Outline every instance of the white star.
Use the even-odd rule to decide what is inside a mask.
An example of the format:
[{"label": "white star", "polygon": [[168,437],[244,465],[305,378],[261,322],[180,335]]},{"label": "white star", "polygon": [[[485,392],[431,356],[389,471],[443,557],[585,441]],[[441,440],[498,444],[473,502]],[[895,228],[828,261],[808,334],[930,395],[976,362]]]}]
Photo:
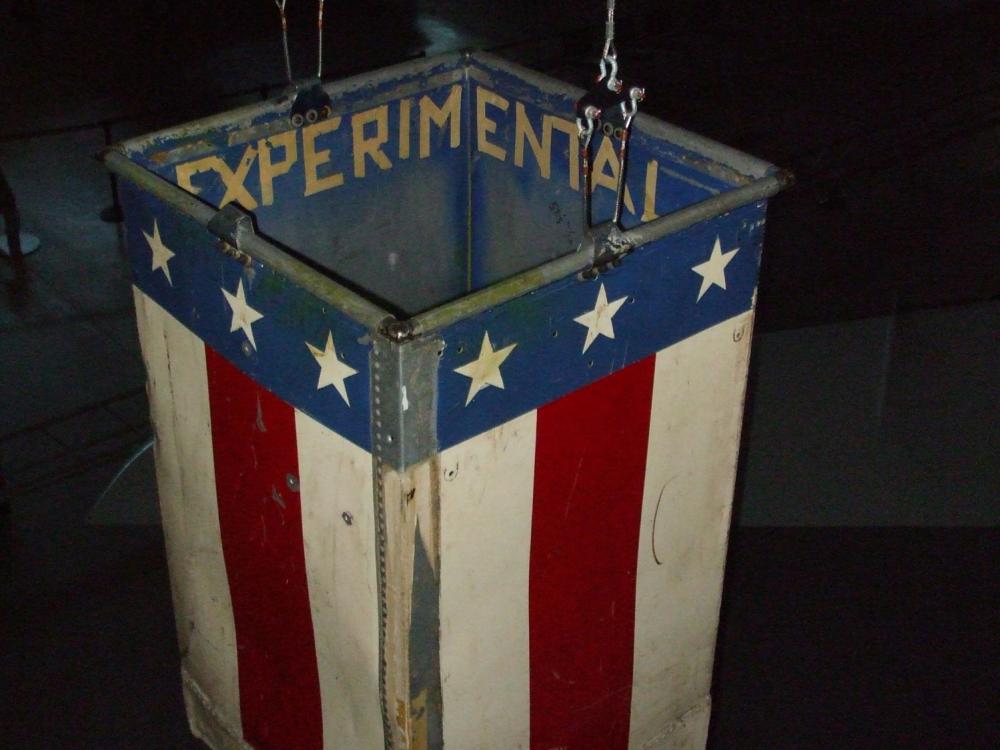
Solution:
[{"label": "white star", "polygon": [[612,319],[627,299],[627,295],[609,303],[603,282],[599,289],[594,309],[574,318],[574,321],[588,328],[582,352],[586,352],[600,334],[612,339],[615,337]]},{"label": "white star", "polygon": [[333,341],[332,332],[328,332],[325,348],[321,350],[306,341],[306,345],[320,366],[320,372],[317,385],[317,390],[332,384],[348,406],[350,405],[345,383],[346,379],[356,374],[357,371],[339,359]]},{"label": "white star", "polygon": [[725,268],[740,248],[738,247],[724,253],[722,252],[720,239],[717,235],[709,260],[695,266],[691,270],[703,277],[697,299],[698,302],[710,288],[714,285],[726,290]]},{"label": "white star", "polygon": [[169,284],[172,286],[172,281],[169,268],[168,263],[175,255],[162,241],[159,232],[157,221],[155,218],[152,235],[144,231],[142,232],[152,252],[152,271],[161,270],[167,278]]},{"label": "white star", "polygon": [[454,370],[454,371],[471,379],[468,395],[465,403],[466,407],[480,391],[488,386],[492,386],[503,389],[504,385],[500,371],[500,367],[516,346],[516,343],[495,351],[492,346],[488,333],[485,332],[478,357],[474,360]]},{"label": "white star", "polygon": [[256,351],[256,345],[251,324],[261,319],[263,315],[248,305],[245,296],[241,279],[238,284],[235,295],[222,288],[223,293],[232,311],[232,318],[230,332],[242,330]]}]

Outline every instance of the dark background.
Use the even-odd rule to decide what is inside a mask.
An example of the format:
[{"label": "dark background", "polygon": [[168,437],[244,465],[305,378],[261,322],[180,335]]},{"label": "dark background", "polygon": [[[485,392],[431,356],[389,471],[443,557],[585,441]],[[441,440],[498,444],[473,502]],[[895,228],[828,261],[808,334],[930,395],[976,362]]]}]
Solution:
[{"label": "dark background", "polygon": [[[998,748],[998,531],[998,292],[1000,288],[1000,8],[995,1],[791,2],[620,0],[618,38],[623,75],[647,85],[646,111],[795,171],[799,182],[770,206],[748,414],[714,683],[712,748]],[[94,502],[122,462],[149,434],[126,268],[116,227],[97,218],[112,202],[107,177],[91,156],[107,143],[276,94],[284,80],[276,10],[271,1],[50,3],[0,2],[0,165],[18,199],[24,230],[41,237],[42,248],[19,269],[0,255],[0,457],[7,507],[0,544],[1,745],[30,748],[194,748],[184,721],[161,535],[155,524]],[[486,48],[581,86],[592,78],[603,35],[603,2],[327,2],[326,77],[332,79],[426,54],[468,47]],[[313,2],[290,0],[292,62],[297,76],[313,72],[315,57]]]}]

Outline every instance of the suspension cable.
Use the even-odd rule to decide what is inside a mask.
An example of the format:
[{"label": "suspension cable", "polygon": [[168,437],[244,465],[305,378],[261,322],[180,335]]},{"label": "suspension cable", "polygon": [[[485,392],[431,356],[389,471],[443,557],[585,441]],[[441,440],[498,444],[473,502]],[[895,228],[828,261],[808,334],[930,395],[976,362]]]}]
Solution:
[{"label": "suspension cable", "polygon": [[324,0],[319,0],[318,5],[318,16],[317,20],[318,34],[318,55],[317,78],[322,79],[323,59],[323,31],[324,9]]},{"label": "suspension cable", "polygon": [[602,53],[603,58],[615,54],[614,47],[614,24],[615,0],[608,0],[607,5],[607,17],[605,27],[605,42]]},{"label": "suspension cable", "polygon": [[279,12],[281,24],[286,75],[289,83],[293,81],[291,68],[288,35],[288,28],[286,12],[286,6],[287,0],[274,0],[276,6]]},{"label": "suspension cable", "polygon": [[625,251],[618,241],[622,231],[621,221],[626,185],[626,167],[631,128],[640,103],[645,98],[645,90],[638,86],[625,87],[618,75],[619,70],[615,40],[615,12],[616,0],[607,0],[604,41],[599,66],[599,75],[590,89],[576,104],[576,121],[579,135],[585,235],[592,235],[594,228],[591,212],[592,169],[591,148],[595,131],[600,130],[605,137],[618,139],[618,169],[615,202],[607,236],[603,242],[604,248],[595,248],[595,253],[602,254],[609,249],[614,254]]}]

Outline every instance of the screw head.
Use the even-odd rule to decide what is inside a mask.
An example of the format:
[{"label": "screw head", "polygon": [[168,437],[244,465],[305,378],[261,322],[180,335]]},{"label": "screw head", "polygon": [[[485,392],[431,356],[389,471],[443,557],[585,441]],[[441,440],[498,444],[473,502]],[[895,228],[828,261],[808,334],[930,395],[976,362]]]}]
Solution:
[{"label": "screw head", "polygon": [[342,519],[346,525],[351,526],[353,523],[353,515],[347,511],[342,512]]},{"label": "screw head", "polygon": [[410,338],[413,334],[413,325],[409,321],[393,319],[384,322],[383,327],[383,333],[393,341],[400,343]]}]

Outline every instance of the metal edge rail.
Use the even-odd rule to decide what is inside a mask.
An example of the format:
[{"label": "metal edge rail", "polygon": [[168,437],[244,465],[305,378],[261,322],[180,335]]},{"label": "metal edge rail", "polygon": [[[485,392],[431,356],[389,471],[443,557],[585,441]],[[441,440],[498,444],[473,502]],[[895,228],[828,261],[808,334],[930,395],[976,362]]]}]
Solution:
[{"label": "metal edge rail", "polygon": [[[438,331],[456,322],[533,291],[547,284],[586,269],[594,259],[590,253],[577,250],[520,273],[482,289],[415,315],[410,320],[413,335],[418,336]],[[624,238],[630,248],[646,244],[687,228],[704,220],[770,197],[792,184],[795,180],[790,172],[778,170],[749,184],[709,198],[667,215],[624,231]]]},{"label": "metal edge rail", "polygon": [[708,218],[731,211],[742,206],[771,197],[794,182],[794,178],[790,172],[779,170],[744,186],[722,193],[679,210],[624,231],[623,240],[628,246],[633,248],[662,238]]},{"label": "metal edge rail", "polygon": [[[254,234],[243,240],[239,249],[276,272],[293,280],[318,298],[374,332],[387,318],[392,318],[391,313],[363,296],[294,258],[262,237]],[[135,184],[208,229],[208,225],[219,211],[174,184],[131,161],[121,152],[113,148],[102,152],[99,156],[109,170]]]}]

